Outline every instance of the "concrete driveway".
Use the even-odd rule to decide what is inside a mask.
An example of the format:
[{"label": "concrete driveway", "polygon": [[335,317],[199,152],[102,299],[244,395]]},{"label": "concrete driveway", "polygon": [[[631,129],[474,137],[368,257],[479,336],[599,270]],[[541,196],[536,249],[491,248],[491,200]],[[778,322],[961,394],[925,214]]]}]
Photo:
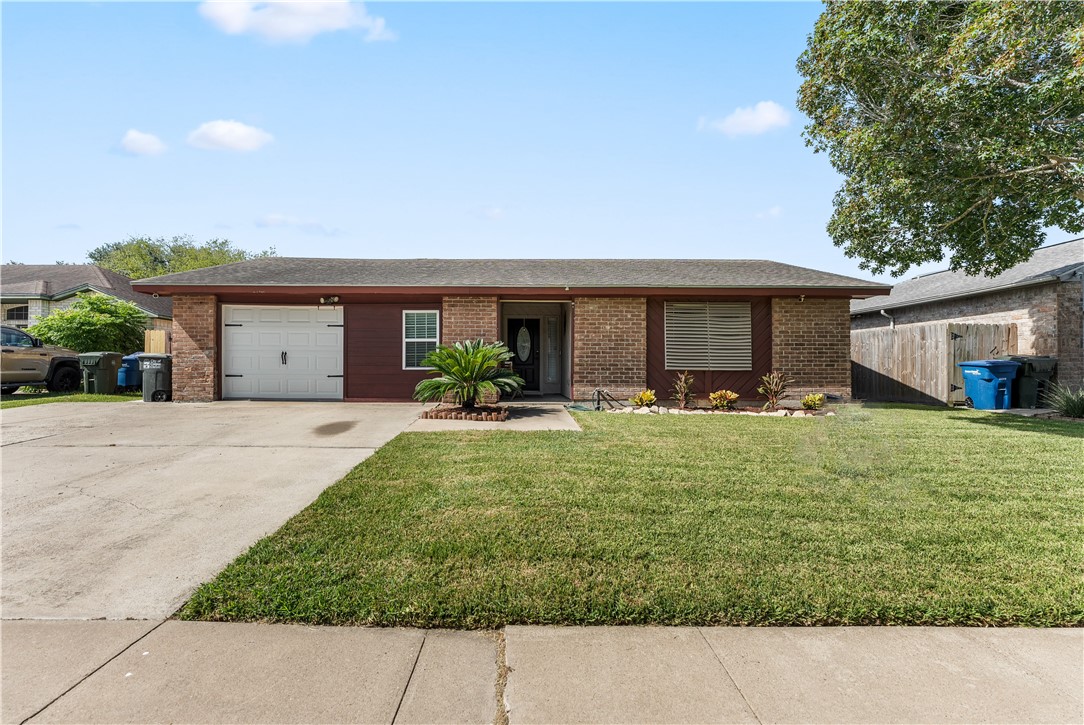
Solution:
[{"label": "concrete driveway", "polygon": [[144,619],[170,616],[194,590],[262,536],[271,533],[362,460],[409,425],[422,410],[421,405],[270,402],[227,402],[208,404],[153,404],[135,403],[51,404],[6,410],[2,415],[2,578],[0,602],[4,619]]}]

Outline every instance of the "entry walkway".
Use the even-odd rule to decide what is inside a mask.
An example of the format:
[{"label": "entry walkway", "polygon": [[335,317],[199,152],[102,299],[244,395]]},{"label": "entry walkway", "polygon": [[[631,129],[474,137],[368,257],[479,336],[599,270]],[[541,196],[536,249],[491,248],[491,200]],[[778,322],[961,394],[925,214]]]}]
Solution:
[{"label": "entry walkway", "polygon": [[927,722],[1080,723],[1084,717],[1082,698],[1084,629],[905,628],[819,628],[509,627],[499,633],[169,621],[5,621],[2,626],[4,723],[237,722],[258,723],[512,723],[640,723]]}]

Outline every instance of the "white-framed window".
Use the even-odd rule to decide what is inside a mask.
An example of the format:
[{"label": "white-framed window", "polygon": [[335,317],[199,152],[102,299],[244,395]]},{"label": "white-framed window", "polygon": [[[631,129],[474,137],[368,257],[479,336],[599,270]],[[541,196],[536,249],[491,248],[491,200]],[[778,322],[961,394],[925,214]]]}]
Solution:
[{"label": "white-framed window", "polygon": [[740,371],[752,369],[751,305],[747,302],[665,302],[665,366],[667,370]]},{"label": "white-framed window", "polygon": [[420,370],[431,369],[421,365],[424,358],[439,344],[439,312],[435,310],[403,310],[403,370]]}]

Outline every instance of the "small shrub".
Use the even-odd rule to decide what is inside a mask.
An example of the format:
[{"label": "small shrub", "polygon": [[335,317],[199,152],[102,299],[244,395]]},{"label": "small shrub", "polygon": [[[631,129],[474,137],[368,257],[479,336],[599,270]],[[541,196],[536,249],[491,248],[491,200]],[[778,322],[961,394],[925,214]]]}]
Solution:
[{"label": "small shrub", "polygon": [[761,377],[761,385],[757,387],[757,392],[766,397],[767,401],[763,407],[765,409],[778,407],[781,400],[786,397],[786,389],[794,380],[787,378],[785,373],[774,371]]},{"label": "small shrub", "polygon": [[718,410],[733,410],[735,402],[741,397],[735,391],[725,390],[719,390],[709,394],[709,400],[712,408]]},{"label": "small shrub", "polygon": [[802,407],[807,410],[820,410],[824,405],[827,397],[823,394],[816,393],[804,396],[801,400]]},{"label": "small shrub", "polygon": [[515,394],[523,388],[524,381],[505,365],[512,359],[512,354],[502,342],[485,344],[482,340],[455,342],[452,346],[439,345],[427,355],[422,364],[433,369],[433,377],[420,381],[415,388],[414,398],[422,402],[440,401],[449,396],[465,409],[472,409],[487,394]]},{"label": "small shrub", "polygon": [[1053,408],[1061,416],[1076,418],[1084,418],[1084,387],[1079,388],[1075,391],[1068,385],[1053,383],[1048,390],[1044,397],[1044,404],[1048,407]]},{"label": "small shrub", "polygon": [[693,406],[695,399],[693,387],[694,376],[687,371],[677,374],[672,390],[674,399],[679,409],[684,409]]},{"label": "small shrub", "polygon": [[655,405],[657,400],[656,395],[654,390],[645,390],[630,398],[629,402],[636,407],[649,407]]}]

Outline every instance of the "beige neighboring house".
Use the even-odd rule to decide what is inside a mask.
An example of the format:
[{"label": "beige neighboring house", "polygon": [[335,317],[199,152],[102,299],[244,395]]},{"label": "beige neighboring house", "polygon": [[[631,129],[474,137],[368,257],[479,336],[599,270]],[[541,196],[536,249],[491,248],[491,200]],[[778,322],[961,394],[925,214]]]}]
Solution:
[{"label": "beige neighboring house", "polygon": [[1057,377],[1060,382],[1076,386],[1084,382],[1084,297],[1081,290],[1084,277],[1084,242],[1082,238],[1042,247],[1027,261],[993,277],[967,275],[962,272],[944,271],[920,276],[894,285],[890,294],[853,300],[851,304],[851,331],[894,326],[898,328],[934,322],[1015,324],[1017,331],[1017,353],[1027,355],[1050,355],[1058,358]]},{"label": "beige neighboring house", "polygon": [[111,296],[134,304],[148,315],[148,329],[170,330],[172,326],[172,299],[134,291],[129,277],[94,265],[40,265],[8,264],[0,266],[0,316],[4,325],[19,328],[26,328],[53,311],[69,307],[78,299],[77,294],[84,292],[94,292]]}]

